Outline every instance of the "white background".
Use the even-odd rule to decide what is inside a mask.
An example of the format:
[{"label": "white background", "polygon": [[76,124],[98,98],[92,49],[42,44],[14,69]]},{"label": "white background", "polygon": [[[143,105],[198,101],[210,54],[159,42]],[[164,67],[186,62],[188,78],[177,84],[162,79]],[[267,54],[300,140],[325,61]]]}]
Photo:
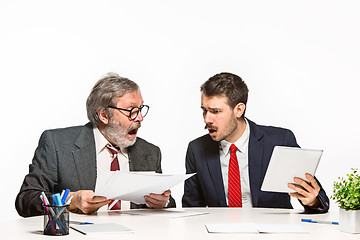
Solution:
[{"label": "white background", "polygon": [[[1,139],[1,154],[0,169],[2,221],[19,217],[15,210],[14,201],[33,156],[40,134],[47,129],[87,124],[85,101],[94,83],[105,73],[112,71],[135,81],[140,85],[145,103],[151,106],[149,114],[144,121],[138,135],[161,147],[163,157],[163,173],[185,173],[184,160],[188,141],[206,133],[202,119],[199,88],[202,83],[215,74],[224,71],[235,73],[242,77],[250,89],[246,116],[259,124],[278,126],[292,129],[301,147],[323,149],[324,153],[316,175],[330,197],[333,182],[350,171],[350,167],[359,167],[358,145],[360,116],[358,112],[360,64],[360,1],[271,0],[254,1],[111,1],[107,0],[95,1],[20,1],[13,0],[0,2],[0,19]],[[180,208],[183,185],[171,189]],[[337,204],[332,204],[331,210],[337,211]]]}]

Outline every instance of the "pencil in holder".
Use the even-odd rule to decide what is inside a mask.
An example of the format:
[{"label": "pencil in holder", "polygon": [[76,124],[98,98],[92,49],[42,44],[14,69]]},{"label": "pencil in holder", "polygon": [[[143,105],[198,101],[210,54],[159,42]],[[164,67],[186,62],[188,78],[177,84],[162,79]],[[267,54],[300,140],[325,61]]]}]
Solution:
[{"label": "pencil in holder", "polygon": [[69,205],[70,207],[69,203],[68,205],[59,206],[51,205],[43,205],[44,211],[44,229],[43,234],[46,235],[65,235],[69,234]]}]

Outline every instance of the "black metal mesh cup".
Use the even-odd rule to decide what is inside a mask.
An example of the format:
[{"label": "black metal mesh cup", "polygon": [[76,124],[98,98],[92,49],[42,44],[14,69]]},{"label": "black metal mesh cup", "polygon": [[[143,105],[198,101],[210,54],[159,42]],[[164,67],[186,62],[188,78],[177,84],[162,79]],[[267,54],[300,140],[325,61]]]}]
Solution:
[{"label": "black metal mesh cup", "polygon": [[57,206],[51,205],[45,205],[47,206],[43,206],[44,210],[44,227],[43,234],[48,235],[65,235],[69,234],[69,207],[70,205]]}]

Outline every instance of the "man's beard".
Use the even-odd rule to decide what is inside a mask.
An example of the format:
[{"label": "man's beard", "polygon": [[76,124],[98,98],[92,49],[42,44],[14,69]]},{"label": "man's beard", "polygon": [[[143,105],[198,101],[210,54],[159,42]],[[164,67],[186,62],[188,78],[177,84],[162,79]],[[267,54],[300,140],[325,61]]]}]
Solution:
[{"label": "man's beard", "polygon": [[[219,141],[219,142],[226,139],[227,138],[236,130],[237,126],[237,122],[236,118],[231,118],[231,119],[228,123],[224,129],[222,129],[222,134],[218,133],[219,134],[215,137],[217,138],[216,140],[211,136],[215,141]],[[204,128],[209,130],[213,130],[218,131],[219,129],[218,127],[214,126],[211,124],[206,124]]]},{"label": "man's beard", "polygon": [[136,123],[136,124],[131,126],[127,129],[125,129],[123,125],[119,122],[117,123],[111,119],[108,125],[104,128],[104,134],[109,141],[113,144],[120,147],[121,148],[126,148],[131,146],[135,144],[136,140],[136,136],[132,139],[128,140],[127,138],[126,140],[126,135],[132,130],[136,128],[138,128],[142,125],[140,123]]}]

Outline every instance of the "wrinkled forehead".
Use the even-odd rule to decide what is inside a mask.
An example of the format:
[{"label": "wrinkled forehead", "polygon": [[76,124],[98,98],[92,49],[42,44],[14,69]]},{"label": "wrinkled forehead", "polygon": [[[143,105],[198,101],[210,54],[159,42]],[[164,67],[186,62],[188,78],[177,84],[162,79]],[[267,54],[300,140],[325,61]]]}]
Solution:
[{"label": "wrinkled forehead", "polygon": [[135,91],[128,92],[121,96],[116,98],[115,101],[115,105],[116,103],[117,107],[127,108],[132,107],[140,107],[143,103],[143,99],[140,91],[139,90],[135,90]]},{"label": "wrinkled forehead", "polygon": [[228,102],[228,98],[224,95],[207,96],[204,94],[202,94],[201,97],[201,107],[204,108],[211,108],[218,109],[228,107],[230,107]]}]

